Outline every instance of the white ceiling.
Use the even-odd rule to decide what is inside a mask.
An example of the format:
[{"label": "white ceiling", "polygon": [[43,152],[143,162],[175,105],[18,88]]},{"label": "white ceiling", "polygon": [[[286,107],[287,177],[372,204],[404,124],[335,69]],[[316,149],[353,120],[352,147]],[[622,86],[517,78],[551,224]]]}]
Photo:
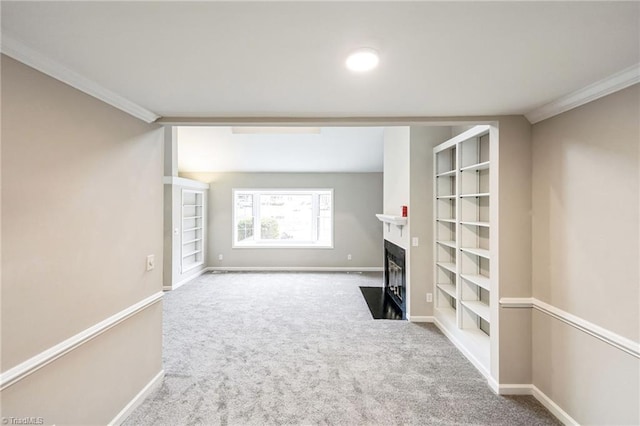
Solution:
[{"label": "white ceiling", "polygon": [[[640,62],[640,2],[299,2],[165,2],[18,2],[2,1],[2,35],[10,37],[60,65],[161,116],[274,117],[305,117],[446,116],[526,113],[546,103]],[[380,51],[381,67],[368,75],[353,75],[344,68],[344,59],[350,50],[365,45]]]},{"label": "white ceiling", "polygon": [[178,127],[178,171],[237,172],[383,172],[383,139],[384,127],[323,127],[318,134],[234,134],[231,127]]}]

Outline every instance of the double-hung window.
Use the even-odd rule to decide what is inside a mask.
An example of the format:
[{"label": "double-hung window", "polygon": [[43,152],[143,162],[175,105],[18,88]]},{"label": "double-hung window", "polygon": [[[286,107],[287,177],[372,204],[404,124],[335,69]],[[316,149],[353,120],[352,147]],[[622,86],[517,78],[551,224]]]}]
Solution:
[{"label": "double-hung window", "polygon": [[233,189],[233,235],[234,247],[261,247],[265,248],[282,247],[331,248],[333,244],[333,191],[329,189],[297,189],[293,190],[241,189]]}]

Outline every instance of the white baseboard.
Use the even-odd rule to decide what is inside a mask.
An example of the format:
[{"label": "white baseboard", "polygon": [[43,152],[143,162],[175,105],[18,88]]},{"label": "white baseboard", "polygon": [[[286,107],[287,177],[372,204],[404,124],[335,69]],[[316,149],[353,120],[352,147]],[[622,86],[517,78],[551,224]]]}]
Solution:
[{"label": "white baseboard", "polygon": [[162,369],[135,397],[121,410],[109,424],[109,426],[119,426],[147,397],[151,393],[158,387],[161,385],[165,373]]},{"label": "white baseboard", "polygon": [[169,291],[178,289],[178,288],[187,283],[197,278],[203,274],[210,270],[211,269],[205,267],[195,273],[171,286],[163,286],[163,291]]},{"label": "white baseboard", "polygon": [[407,317],[408,321],[416,323],[434,323],[434,317],[432,316],[416,316],[410,315]]},{"label": "white baseboard", "polygon": [[578,425],[578,423],[545,394],[532,384],[500,384],[491,378],[488,379],[490,388],[496,393],[500,395],[531,395],[537,400],[555,416],[559,420],[565,425]]},{"label": "white baseboard", "polygon": [[438,319],[434,317],[434,323],[438,328],[456,347],[474,366],[488,381],[492,379],[489,371],[486,368],[458,339],[458,338],[449,331],[444,325],[440,323]]},{"label": "white baseboard", "polygon": [[533,395],[533,385],[529,384],[497,384],[497,393],[501,395]]},{"label": "white baseboard", "polygon": [[576,426],[580,424],[574,419],[559,406],[550,398],[534,385],[530,385],[532,393],[531,394],[555,416],[565,425],[569,425]]},{"label": "white baseboard", "polygon": [[288,267],[284,266],[271,266],[259,267],[239,266],[241,267],[233,266],[227,267],[209,267],[205,269],[208,271],[217,271],[240,272],[383,272],[383,267],[298,267],[292,266]]},{"label": "white baseboard", "polygon": [[6,371],[0,375],[0,390],[7,388],[66,354],[77,348],[138,313],[161,300],[163,295],[163,292],[158,292],[130,306],[123,310],[44,351]]}]

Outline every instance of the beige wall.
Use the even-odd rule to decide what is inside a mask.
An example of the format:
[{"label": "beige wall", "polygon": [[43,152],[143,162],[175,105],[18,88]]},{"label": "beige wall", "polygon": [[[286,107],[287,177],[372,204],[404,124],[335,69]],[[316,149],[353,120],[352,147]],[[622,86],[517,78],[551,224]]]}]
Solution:
[{"label": "beige wall", "polygon": [[[545,302],[636,342],[640,341],[640,277],[639,264],[640,214],[639,185],[640,145],[640,85],[629,88],[544,121],[533,126],[533,296]],[[640,424],[640,414],[638,410],[640,366],[638,359],[536,311],[533,326],[533,382],[576,420],[586,424]]]},{"label": "beige wall", "polygon": [[[158,126],[146,124],[3,55],[2,62],[2,287],[2,368],[3,372],[161,290],[162,240],[162,131]],[[2,391],[3,416],[45,416],[46,423],[101,423],[114,417],[133,396],[161,370],[161,304],[156,304],[14,385]],[[146,273],[145,262],[148,254],[155,254],[157,269]]]},{"label": "beige wall", "polygon": [[410,126],[410,156],[409,160],[410,178],[410,238],[418,238],[419,246],[410,246],[410,316],[433,316],[433,302],[426,302],[426,293],[434,293],[433,250],[433,148],[443,142],[449,139],[451,135],[451,128],[442,126]]},{"label": "beige wall", "polygon": [[[208,221],[208,267],[352,267],[382,267],[382,225],[374,215],[382,210],[382,173],[190,173],[180,173],[183,177],[210,183]],[[232,192],[233,188],[334,188],[334,249],[266,249],[232,248]],[[223,254],[223,261],[218,260],[218,254]],[[352,254],[352,261],[347,260],[347,254]]]},{"label": "beige wall", "polygon": [[[531,297],[531,124],[522,116],[505,116],[498,119],[498,150],[492,144],[491,165],[497,164],[498,180],[491,183],[491,194],[498,194],[496,208],[494,196],[491,201],[491,210],[492,222],[498,224],[497,228],[491,227],[491,250],[498,249],[497,255],[492,252],[491,271],[492,278],[497,278],[498,290],[491,293],[491,307],[498,310],[500,297]],[[498,351],[498,356],[492,356],[491,372],[501,384],[518,384],[531,382],[531,311],[522,309],[515,310],[499,308],[497,327],[492,323],[492,332],[499,332],[499,341],[492,339],[492,351]],[[493,243],[497,241],[497,248]]]}]

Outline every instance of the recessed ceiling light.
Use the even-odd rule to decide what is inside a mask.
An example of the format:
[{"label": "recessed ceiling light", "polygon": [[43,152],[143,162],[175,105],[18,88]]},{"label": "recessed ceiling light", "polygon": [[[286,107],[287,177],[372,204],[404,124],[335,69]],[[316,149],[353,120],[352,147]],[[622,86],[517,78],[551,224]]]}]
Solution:
[{"label": "recessed ceiling light", "polygon": [[354,72],[364,72],[369,71],[377,67],[379,61],[379,57],[377,51],[371,48],[360,48],[351,53],[348,57],[346,61],[346,67],[350,70]]}]

